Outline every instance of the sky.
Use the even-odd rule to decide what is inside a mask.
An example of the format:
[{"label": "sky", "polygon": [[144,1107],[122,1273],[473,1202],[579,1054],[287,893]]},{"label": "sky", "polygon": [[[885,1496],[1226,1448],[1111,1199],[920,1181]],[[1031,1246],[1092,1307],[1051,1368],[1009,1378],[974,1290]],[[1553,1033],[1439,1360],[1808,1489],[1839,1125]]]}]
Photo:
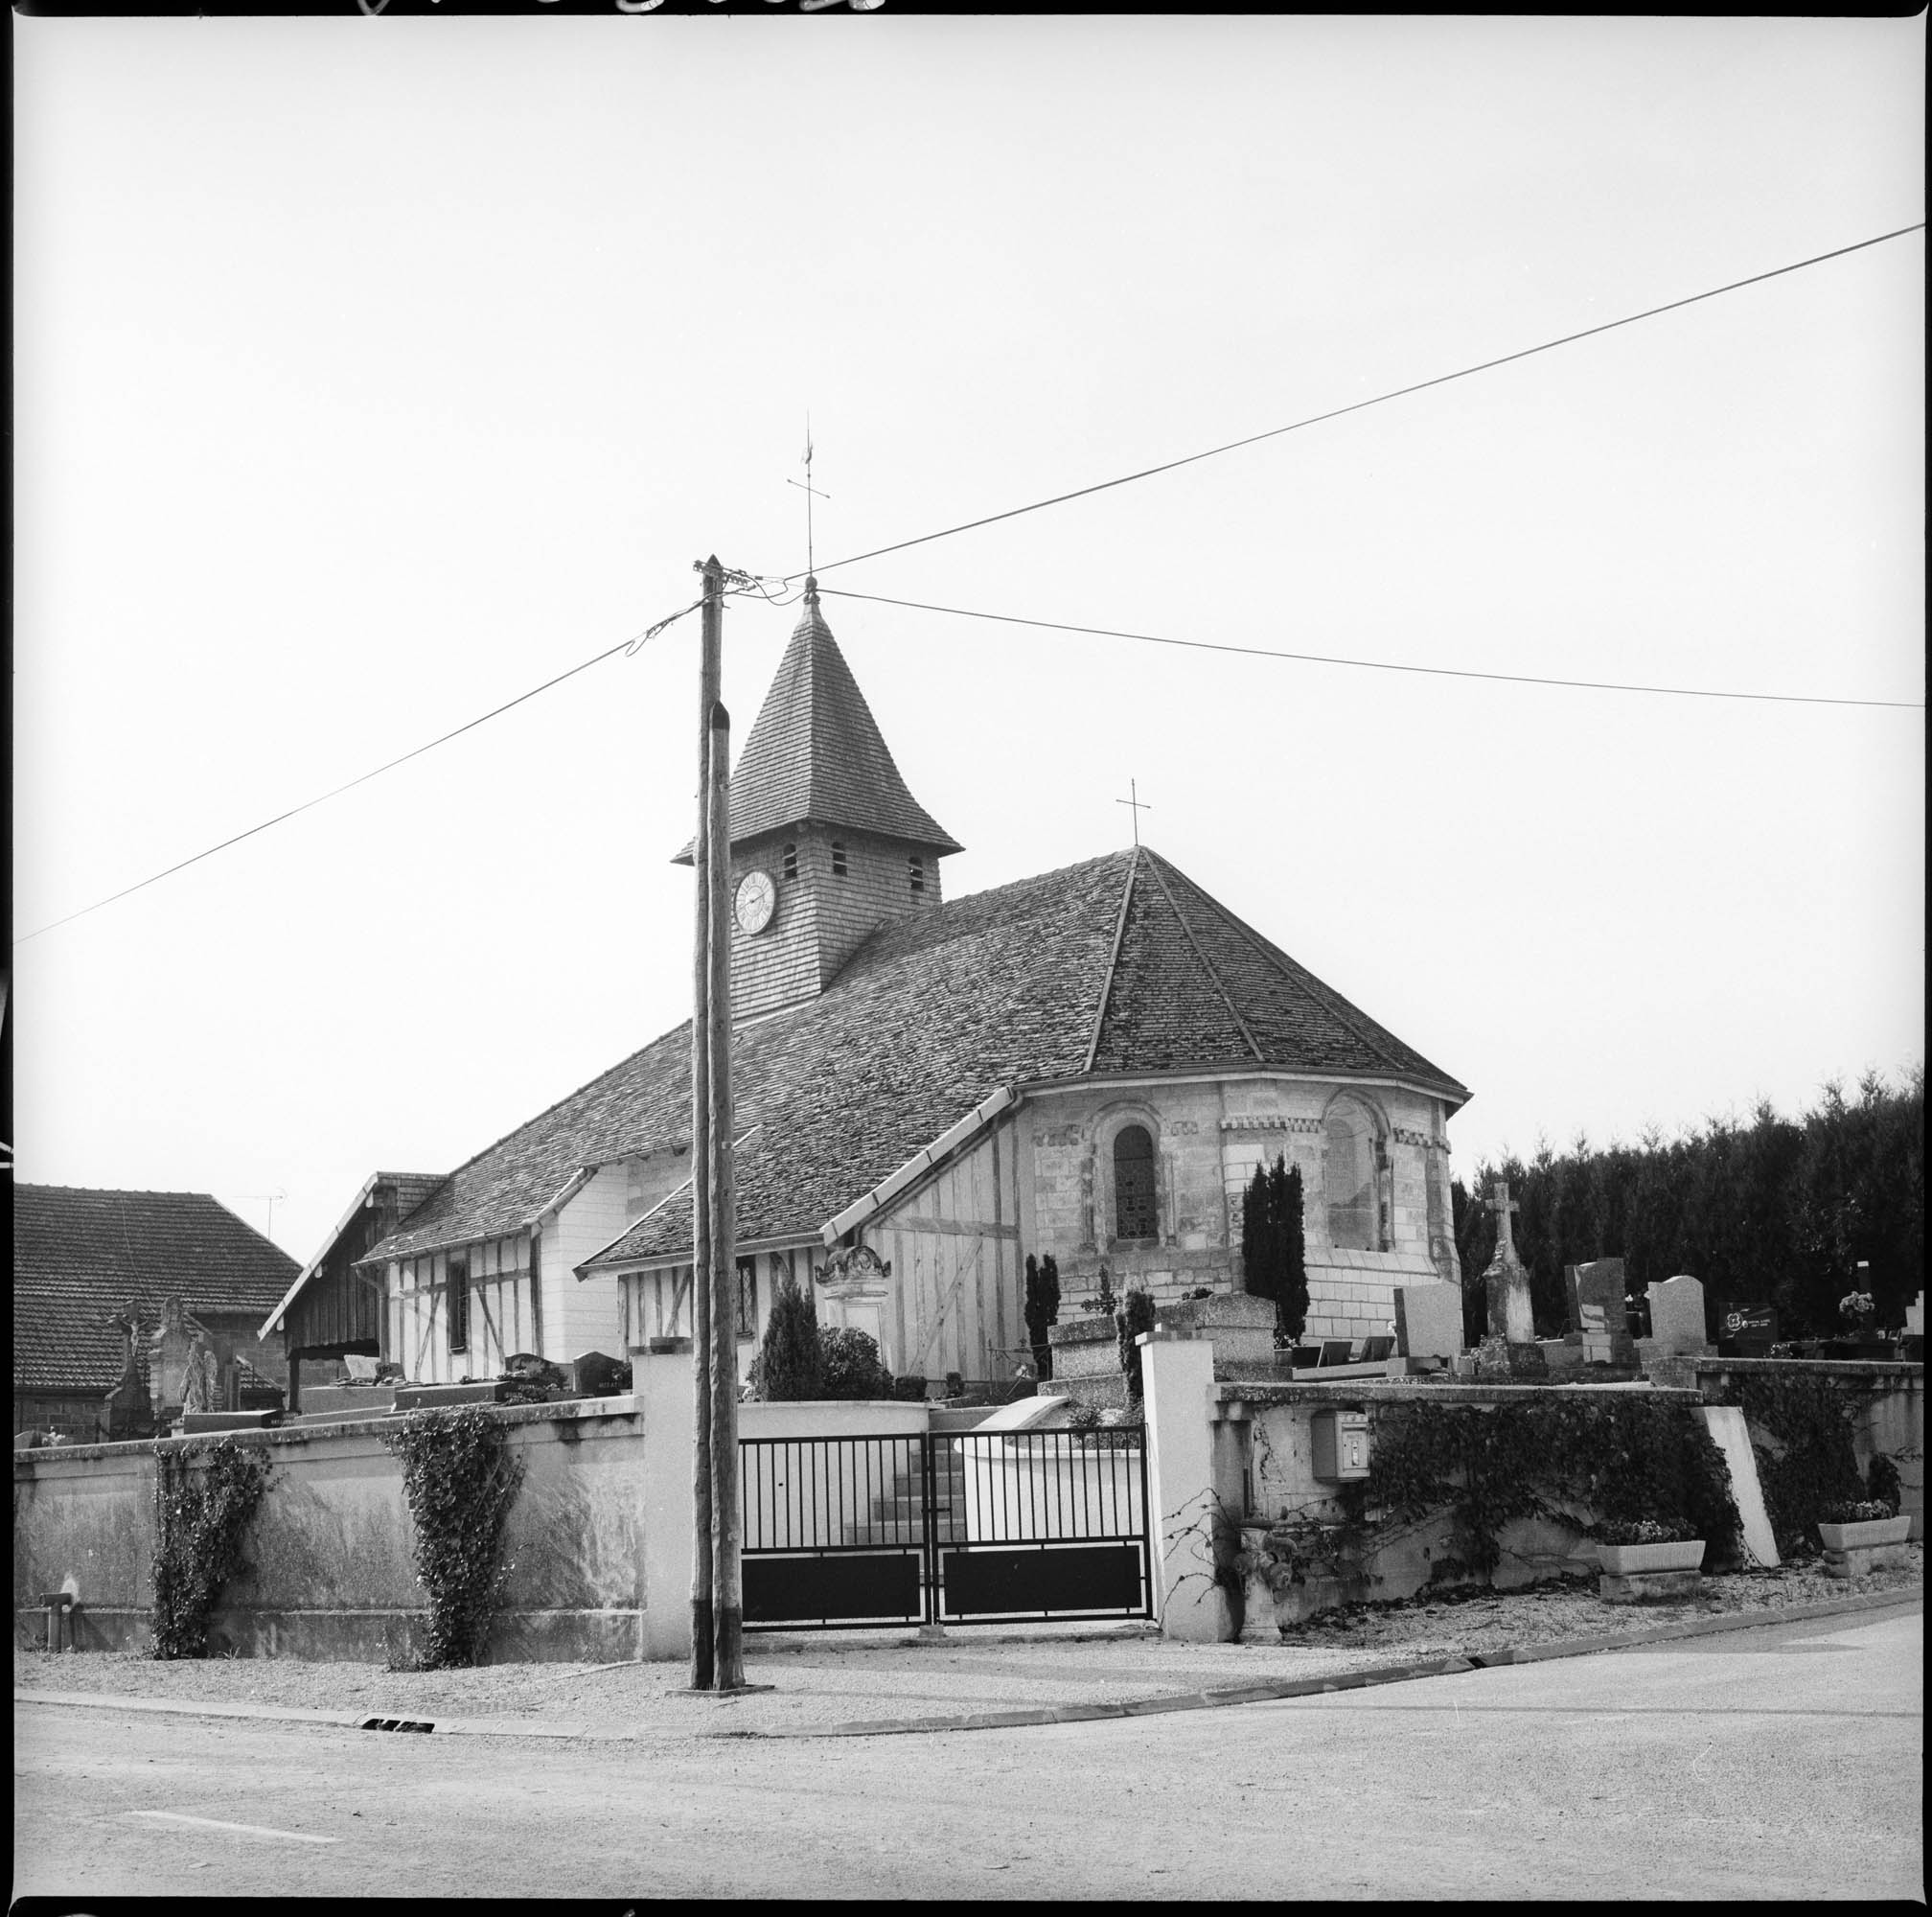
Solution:
[{"label": "sky", "polygon": [[[26,1182],[211,1192],[306,1262],[374,1170],[447,1171],[688,1016],[696,736],[697,620],[688,617],[456,739],[96,912],[82,909],[457,728],[687,607],[703,556],[767,578],[802,572],[808,411],[824,610],[911,791],[965,849],[942,869],[952,898],[1124,846],[1136,783],[1144,842],[1474,1093],[1449,1127],[1457,1177],[1502,1154],[1811,1103],[1828,1077],[1899,1076],[1924,1057],[1923,233],[1081,499],[844,566],[838,561],[1280,427],[1921,220],[1924,19],[899,18],[870,15],[12,21],[15,84],[14,1154]],[[1903,709],[1579,690],[1190,649],[885,606],[837,591],[1227,645],[1481,673],[1908,703]],[[798,612],[738,595],[724,617],[724,693],[744,738]]]}]

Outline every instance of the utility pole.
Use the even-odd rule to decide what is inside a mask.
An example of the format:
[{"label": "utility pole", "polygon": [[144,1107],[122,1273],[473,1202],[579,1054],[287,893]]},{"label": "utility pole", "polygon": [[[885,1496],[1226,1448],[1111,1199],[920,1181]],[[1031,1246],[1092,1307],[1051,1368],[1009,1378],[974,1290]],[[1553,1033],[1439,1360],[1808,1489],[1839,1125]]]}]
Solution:
[{"label": "utility pole", "polygon": [[691,1300],[695,1376],[694,1542],[691,1599],[691,1689],[705,1692],[714,1686],[712,1361],[712,1168],[715,1138],[710,1080],[711,1049],[712,803],[712,712],[720,704],[723,570],[715,555],[699,566],[703,578],[700,700],[698,827],[693,858],[697,877],[692,1035],[692,1172],[694,1256]]},{"label": "utility pole", "polygon": [[711,1289],[711,1496],[714,1687],[721,1693],[744,1687],[740,1543],[736,1339],[735,1178],[730,1063],[731,1044],[728,801],[729,719],[723,703],[713,703],[709,735],[709,989],[707,1010],[709,1031]]}]

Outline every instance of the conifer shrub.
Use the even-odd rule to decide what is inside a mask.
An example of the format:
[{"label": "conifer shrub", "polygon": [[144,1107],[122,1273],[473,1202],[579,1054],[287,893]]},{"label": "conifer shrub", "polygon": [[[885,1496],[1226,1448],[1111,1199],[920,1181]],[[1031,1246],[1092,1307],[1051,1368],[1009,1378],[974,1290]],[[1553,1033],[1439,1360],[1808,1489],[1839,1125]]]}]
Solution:
[{"label": "conifer shrub", "polygon": [[822,1358],[822,1397],[834,1399],[885,1399],[894,1396],[894,1380],[882,1356],[878,1344],[869,1334],[848,1328],[834,1328],[818,1333]]},{"label": "conifer shrub", "polygon": [[811,1298],[788,1276],[774,1297],[760,1350],[758,1362],[764,1398],[772,1401],[794,1401],[821,1398],[826,1396],[821,1340]]}]

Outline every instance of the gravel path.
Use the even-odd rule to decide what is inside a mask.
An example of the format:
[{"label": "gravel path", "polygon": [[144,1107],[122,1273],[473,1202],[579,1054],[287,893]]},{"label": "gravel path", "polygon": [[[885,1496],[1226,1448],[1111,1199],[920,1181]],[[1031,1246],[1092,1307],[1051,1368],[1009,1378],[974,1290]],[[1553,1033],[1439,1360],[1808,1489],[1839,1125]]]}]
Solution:
[{"label": "gravel path", "polygon": [[1638,1606],[1604,1604],[1590,1583],[1335,1611],[1269,1645],[1186,1645],[1160,1638],[1149,1627],[1050,1627],[1010,1631],[955,1629],[934,1642],[880,1633],[753,1638],[748,1646],[748,1678],[773,1688],[728,1698],[691,1695],[681,1664],[508,1664],[436,1673],[387,1672],[377,1665],[228,1659],[163,1663],[130,1654],[57,1655],[15,1648],[14,1685],[32,1691],[480,1721],[513,1720],[551,1733],[678,1742],[707,1734],[794,1732],[862,1721],[1072,1704],[1109,1703],[1269,1679],[1319,1678],[1445,1655],[1636,1629],[1695,1616],[1758,1613],[1920,1584],[1923,1546],[1912,1545],[1908,1565],[1855,1581],[1829,1580],[1816,1564],[1707,1578],[1696,1601]]}]

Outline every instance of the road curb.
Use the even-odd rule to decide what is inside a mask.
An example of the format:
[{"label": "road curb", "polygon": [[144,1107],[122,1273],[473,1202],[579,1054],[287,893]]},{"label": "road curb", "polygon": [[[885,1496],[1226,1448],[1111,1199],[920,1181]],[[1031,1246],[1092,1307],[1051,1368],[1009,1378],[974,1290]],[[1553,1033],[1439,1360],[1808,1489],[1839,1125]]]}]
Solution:
[{"label": "road curb", "polygon": [[1066,1707],[930,1719],[875,1721],[817,1729],[751,1734],[779,1739],[893,1735],[1010,1727],[1144,1716],[1300,1698],[1493,1668],[1592,1654],[1654,1643],[1889,1607],[1923,1601],[1923,1585],[1760,1611],[1729,1613],[1618,1633],[1605,1633],[1482,1652],[1458,1652],[1414,1664],[1381,1667],[1314,1678],[1260,1682],[1102,1705]]},{"label": "road curb", "polygon": [[[1682,1622],[1481,1652],[1453,1652],[1415,1662],[1299,1679],[1262,1680],[1108,1703],[1077,1704],[855,1722],[816,1728],[700,1734],[772,1741],[1016,1728],[1145,1717],[1300,1698],[1527,1663],[1587,1655],[1661,1642],[1903,1605],[1923,1601],[1923,1584],[1895,1590],[1764,1610],[1714,1615]],[[14,1703],[322,1724],[339,1727],[453,1735],[629,1741],[636,1734],[538,1720],[432,1719],[361,1711],[334,1712],[282,1706],[125,1698],[97,1693],[36,1692],[15,1688]]]}]

